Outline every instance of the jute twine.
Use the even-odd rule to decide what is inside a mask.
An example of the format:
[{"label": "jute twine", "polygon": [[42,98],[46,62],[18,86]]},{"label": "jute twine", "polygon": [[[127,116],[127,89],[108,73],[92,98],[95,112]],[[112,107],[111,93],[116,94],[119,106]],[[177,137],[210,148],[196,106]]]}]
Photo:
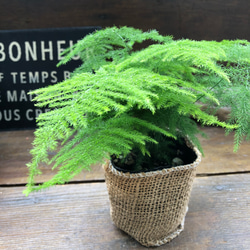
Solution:
[{"label": "jute twine", "polygon": [[193,149],[197,156],[196,160],[191,164],[161,170],[143,173],[124,173],[116,170],[109,161],[104,167],[106,181],[110,202],[110,211],[112,220],[116,226],[127,233],[144,246],[159,246],[168,242],[180,234],[184,227],[184,220],[188,207],[188,203],[194,178],[196,173],[196,169],[201,159],[201,154],[195,147]]}]

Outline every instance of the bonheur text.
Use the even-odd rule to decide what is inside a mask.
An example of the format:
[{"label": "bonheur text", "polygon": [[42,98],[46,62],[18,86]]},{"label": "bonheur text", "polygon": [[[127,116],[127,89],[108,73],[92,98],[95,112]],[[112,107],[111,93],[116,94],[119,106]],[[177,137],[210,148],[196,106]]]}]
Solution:
[{"label": "bonheur text", "polygon": [[[0,62],[4,62],[5,60],[9,60],[13,62],[26,61],[42,61],[51,60],[49,61],[57,60],[59,61],[64,58],[60,55],[66,48],[70,47],[75,43],[71,40],[68,41],[64,40],[60,40],[56,41],[25,41],[21,43],[16,41],[13,41],[6,45],[0,41]],[[76,56],[72,59],[77,60],[80,58]]]}]

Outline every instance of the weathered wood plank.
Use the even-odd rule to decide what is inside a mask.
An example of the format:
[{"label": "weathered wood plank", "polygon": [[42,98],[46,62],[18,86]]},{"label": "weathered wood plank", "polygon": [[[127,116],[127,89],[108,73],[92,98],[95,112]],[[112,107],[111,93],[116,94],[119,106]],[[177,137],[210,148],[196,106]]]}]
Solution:
[{"label": "weathered wood plank", "polygon": [[[202,162],[198,168],[198,174],[243,172],[250,171],[250,165],[249,161],[250,157],[250,142],[243,143],[238,153],[233,153],[233,135],[227,136],[224,135],[224,130],[219,128],[211,127],[206,127],[201,129],[208,134],[208,139],[201,138],[201,142],[205,153],[205,157],[203,157]],[[0,132],[0,185],[23,184],[27,181],[28,170],[25,164],[30,161],[31,157],[28,151],[32,148],[31,144],[34,138],[33,134],[34,130],[26,130],[22,131],[14,131]],[[84,171],[73,179],[74,181],[93,180],[104,180],[104,172],[100,165],[98,164],[92,167],[92,171]],[[54,173],[46,166],[42,166],[41,170],[45,173],[37,178],[38,183],[48,180]]]},{"label": "weathered wood plank", "polygon": [[46,0],[40,1],[28,0],[24,1],[14,0],[0,0],[0,29],[22,29],[39,28],[62,27],[85,26],[101,26],[103,27],[115,25],[120,26],[122,25],[133,26],[146,30],[151,29],[157,29],[164,34],[172,34],[175,38],[207,39],[211,40],[234,39],[238,38],[250,40],[250,36],[249,21],[250,15],[249,0],[243,0],[239,1],[235,0],[211,0],[207,1],[193,0],[159,0],[155,1],[147,0],[128,0],[124,1],[108,0],[61,0],[59,5],[57,0]]},{"label": "weathered wood plank", "polygon": [[[115,249],[146,249],[114,226],[110,220],[109,211],[109,203],[105,183],[79,184],[59,186],[52,188],[48,191],[31,194],[28,198],[22,195],[23,187],[0,188],[0,249],[10,250],[15,249],[92,249],[98,250]],[[185,229],[175,240],[157,249],[172,249],[177,250],[190,249],[194,250],[219,249],[235,249],[248,250],[250,245],[250,212],[249,208],[250,202],[250,175],[246,174],[196,178],[193,189],[185,224]]]},{"label": "weathered wood plank", "polygon": [[226,136],[224,131],[222,128],[214,127],[205,127],[201,130],[206,133],[208,137],[207,139],[203,138],[200,138],[201,144],[204,150],[204,156],[200,165],[198,168],[198,174],[204,174],[227,173],[242,172],[246,172],[250,171],[250,142],[248,141],[242,143],[239,150],[235,153],[233,152],[234,146],[234,138],[233,134]]},{"label": "weathered wood plank", "polygon": [[[22,184],[27,182],[28,170],[26,164],[31,160],[31,156],[29,152],[32,147],[32,143],[34,138],[34,130],[21,130],[19,131],[5,131],[0,132],[0,184],[8,185],[15,184]],[[92,165],[92,171],[84,171],[73,179],[74,181],[89,180],[103,180],[104,178],[103,170],[99,163],[99,165]],[[49,167],[45,165],[42,165],[41,168],[43,175],[39,176],[37,179],[38,182],[43,182],[47,180],[53,176],[53,173]]]}]

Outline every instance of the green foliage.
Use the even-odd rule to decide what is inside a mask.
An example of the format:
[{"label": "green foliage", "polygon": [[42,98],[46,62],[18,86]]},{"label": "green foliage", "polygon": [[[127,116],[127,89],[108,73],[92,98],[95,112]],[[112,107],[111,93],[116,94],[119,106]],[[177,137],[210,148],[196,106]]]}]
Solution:
[{"label": "green foliage", "polygon": [[158,32],[154,30],[149,32],[142,32],[141,30],[128,27],[122,27],[120,28],[115,27],[99,31],[89,35],[77,43],[72,47],[65,50],[64,53],[65,57],[58,65],[64,64],[71,60],[75,56],[80,56],[83,63],[79,68],[74,71],[77,73],[87,72],[91,72],[98,70],[101,66],[113,63],[116,63],[128,57],[132,52],[136,43],[141,43],[147,40],[151,40],[153,42],[161,43],[172,40],[169,36],[165,37],[158,34]]},{"label": "green foliage", "polygon": [[[235,144],[234,151],[236,152],[239,148],[241,142],[245,139],[250,139],[250,82],[249,84],[250,76],[250,43],[244,40],[228,41],[226,40],[219,43],[224,50],[226,54],[226,60],[217,62],[218,64],[228,76],[230,82],[224,80],[219,78],[215,75],[209,75],[205,77],[201,76],[199,81],[203,84],[205,83],[209,85],[208,91],[212,92],[212,94],[220,101],[220,105],[216,105],[217,109],[221,107],[229,107],[231,111],[230,112],[230,117],[228,123],[233,124],[237,124],[238,126],[235,130]],[[211,105],[208,100],[203,100],[204,103],[208,103]]]},{"label": "green foliage", "polygon": [[[67,182],[82,170],[87,169],[93,164],[113,155],[127,154],[133,149],[139,150],[144,155],[150,156],[153,152],[152,145],[157,147],[158,139],[152,135],[156,134],[175,139],[182,137],[187,137],[202,151],[197,136],[199,132],[196,121],[204,125],[215,125],[223,127],[229,131],[235,129],[236,133],[235,141],[236,149],[244,136],[250,137],[249,90],[249,43],[245,41],[226,41],[218,42],[182,40],[175,41],[169,36],[161,36],[155,31],[145,32],[132,28],[125,27],[119,28],[114,27],[98,31],[86,37],[64,53],[64,58],[60,64],[66,63],[74,56],[80,54],[83,64],[73,73],[71,78],[51,86],[33,91],[34,99],[38,107],[47,107],[52,110],[40,115],[37,120],[38,128],[35,133],[34,147],[31,151],[33,159],[28,165],[30,171],[29,180],[25,193]],[[229,106],[232,110],[231,117],[228,122],[221,122],[212,114],[201,110],[201,105],[205,103],[213,107]],[[39,164],[43,162],[53,164],[53,169],[59,170],[51,180],[38,186],[35,185],[35,176],[40,173]],[[152,44],[143,49],[135,49],[138,43],[142,45],[146,40]],[[57,151],[56,155],[51,158],[49,152]]]}]

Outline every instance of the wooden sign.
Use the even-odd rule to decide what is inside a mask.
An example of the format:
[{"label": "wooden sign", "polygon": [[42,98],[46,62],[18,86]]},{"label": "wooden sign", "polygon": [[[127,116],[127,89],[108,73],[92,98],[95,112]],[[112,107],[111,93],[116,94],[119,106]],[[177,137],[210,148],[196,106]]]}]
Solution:
[{"label": "wooden sign", "polygon": [[86,35],[100,28],[98,27],[81,27],[77,28],[41,29],[33,30],[22,30],[0,31],[0,130],[13,129],[34,128],[36,123],[36,117],[41,113],[47,110],[34,107],[34,103],[31,102],[32,96],[28,94],[29,91],[56,83],[62,81],[68,77],[70,73],[81,63],[78,56],[74,58],[68,64],[57,67],[57,63],[62,59],[61,54],[63,50],[71,46]]}]

